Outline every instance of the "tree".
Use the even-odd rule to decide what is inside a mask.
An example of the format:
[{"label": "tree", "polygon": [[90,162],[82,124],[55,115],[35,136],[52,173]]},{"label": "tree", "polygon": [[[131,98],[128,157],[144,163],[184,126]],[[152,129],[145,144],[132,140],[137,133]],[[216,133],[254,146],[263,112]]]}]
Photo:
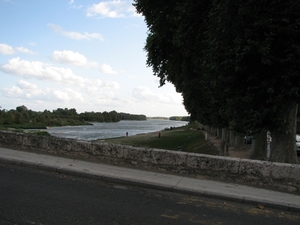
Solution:
[{"label": "tree", "polygon": [[[263,128],[271,131],[274,142],[270,160],[275,161],[296,163],[295,136],[296,104],[299,98],[299,43],[299,11],[300,5],[299,1],[275,1],[267,0],[262,2],[257,0],[239,1],[227,0],[229,1],[214,1],[214,6],[211,11],[207,42],[209,61],[205,67],[209,75],[214,74],[219,82],[219,88],[225,87],[223,94],[223,105],[220,112],[230,121],[231,129],[241,132],[253,131],[252,133],[260,133]],[[283,149],[282,146],[290,146]]]},{"label": "tree", "polygon": [[21,113],[24,112],[28,111],[27,107],[23,105],[21,106],[16,107],[16,110]]},{"label": "tree", "polygon": [[187,111],[191,113],[192,119],[196,119],[205,124],[228,127],[233,131],[244,134],[249,132],[258,133],[263,129],[270,129],[274,138],[288,149],[276,144],[270,160],[295,163],[297,160],[294,142],[295,138],[294,121],[296,102],[299,102],[299,55],[300,51],[299,38],[299,14],[300,2],[291,0],[284,1],[276,0],[224,0],[202,1],[183,1],[175,0],[163,1],[135,0],[134,4],[138,11],[144,15],[149,31],[145,49],[147,53],[147,64],[153,68],[154,75],[160,77],[161,85],[166,81],[172,82],[178,91],[182,93]]},{"label": "tree", "polygon": [[119,122],[120,120],[118,113],[116,111],[113,111],[109,112],[111,120],[111,122]]}]

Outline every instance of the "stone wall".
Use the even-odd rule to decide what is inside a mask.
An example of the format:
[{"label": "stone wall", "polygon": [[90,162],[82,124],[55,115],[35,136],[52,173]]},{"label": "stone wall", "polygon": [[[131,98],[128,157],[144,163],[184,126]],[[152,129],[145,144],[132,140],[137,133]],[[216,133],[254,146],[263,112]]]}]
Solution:
[{"label": "stone wall", "polygon": [[172,172],[197,177],[219,180],[275,189],[289,192],[300,193],[300,165],[287,164],[281,163],[274,163],[265,161],[251,160],[227,157],[215,156],[157,149],[139,148],[128,146],[110,144],[103,142],[96,142],[80,141],[72,139],[60,138],[52,136],[44,136],[6,131],[0,131],[0,146],[16,149],[37,152],[82,159],[92,159],[104,162],[136,167],[148,169],[162,170],[168,172]]}]

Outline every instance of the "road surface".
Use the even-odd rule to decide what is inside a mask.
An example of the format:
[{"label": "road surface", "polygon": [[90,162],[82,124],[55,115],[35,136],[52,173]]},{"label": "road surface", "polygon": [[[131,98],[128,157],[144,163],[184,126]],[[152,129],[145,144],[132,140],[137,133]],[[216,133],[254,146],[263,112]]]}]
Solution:
[{"label": "road surface", "polygon": [[298,213],[272,209],[259,205],[252,205],[186,195],[128,186],[72,176],[45,171],[39,169],[16,166],[5,164],[0,164],[0,225],[66,225],[89,224],[118,225],[169,224],[173,225],[186,224],[225,225],[229,224],[258,225],[290,225],[300,225],[300,217]]}]

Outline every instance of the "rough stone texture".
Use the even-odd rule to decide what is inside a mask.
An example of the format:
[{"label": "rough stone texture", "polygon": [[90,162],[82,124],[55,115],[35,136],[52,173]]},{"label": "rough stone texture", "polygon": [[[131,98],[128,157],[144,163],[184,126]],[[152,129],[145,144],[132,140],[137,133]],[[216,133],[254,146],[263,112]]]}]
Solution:
[{"label": "rough stone texture", "polygon": [[282,163],[273,163],[272,166],[272,179],[285,179],[287,178],[296,180],[300,181],[300,174],[299,165],[294,165]]},{"label": "rough stone texture", "polygon": [[90,155],[98,156],[98,158],[102,159],[106,159],[109,161],[115,161],[124,157],[124,146],[112,144],[104,143],[92,143],[90,149]]},{"label": "rough stone texture", "polygon": [[124,159],[129,160],[129,161],[143,164],[145,163],[149,163],[151,159],[151,151],[153,150],[149,149],[137,148],[129,146],[124,146]]},{"label": "rough stone texture", "polygon": [[22,146],[23,140],[23,136],[25,136],[21,133],[4,132],[0,132],[0,143],[3,145],[8,145],[13,146],[11,147],[18,146],[16,147]]},{"label": "rough stone texture", "polygon": [[238,175],[239,171],[239,167],[240,159],[236,158],[225,157],[208,155],[201,154],[189,153],[187,157],[187,168],[190,173],[195,174],[199,174],[208,176],[213,177],[218,177],[219,179],[226,180],[235,180],[235,177]]},{"label": "rough stone texture", "polygon": [[251,184],[259,185],[260,186],[268,186],[268,185],[271,181],[270,177],[271,175],[272,167],[272,163],[264,161],[254,160],[242,159],[240,162],[239,175],[240,179],[243,179],[243,182]]},{"label": "rough stone texture", "polygon": [[0,146],[11,148],[62,155],[70,157],[92,158],[98,160],[103,160],[117,164],[161,170],[184,174],[188,173],[197,177],[202,176],[229,181],[234,181],[239,183],[271,188],[284,191],[300,193],[300,165],[267,162],[265,161],[251,160],[227,157],[182,152],[157,149],[137,148],[135,147],[110,144],[102,142],[96,142],[80,141],[71,139],[20,133],[8,131],[0,131]]}]

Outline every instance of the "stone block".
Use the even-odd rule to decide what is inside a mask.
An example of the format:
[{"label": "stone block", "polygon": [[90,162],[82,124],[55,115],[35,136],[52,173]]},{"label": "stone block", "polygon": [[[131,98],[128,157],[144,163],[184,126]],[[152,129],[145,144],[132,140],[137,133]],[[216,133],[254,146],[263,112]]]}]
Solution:
[{"label": "stone block", "polygon": [[12,132],[8,131],[1,131],[0,134],[0,144],[4,146],[17,146],[21,147],[22,146],[23,138],[24,135],[21,133]]},{"label": "stone block", "polygon": [[107,157],[118,158],[122,158],[124,154],[123,151],[123,149],[124,147],[120,145],[105,143],[93,143],[91,146],[90,150],[94,156],[95,155]]},{"label": "stone block", "polygon": [[189,153],[187,157],[187,164],[188,168],[192,168],[199,169],[203,172],[206,173],[216,173],[221,172],[228,173],[237,174],[239,170],[239,167],[240,159],[236,158],[227,157],[215,156],[211,155],[197,154]]},{"label": "stone block", "polygon": [[298,181],[300,184],[300,165],[291,164],[281,163],[272,163],[272,179],[276,179],[293,180]]},{"label": "stone block", "polygon": [[91,143],[87,141],[79,141],[74,140],[70,141],[71,149],[71,151],[80,152],[86,153],[90,153]]},{"label": "stone block", "polygon": [[28,134],[23,136],[23,141],[22,143],[24,148],[31,149],[44,149],[46,150],[49,143],[49,138],[48,136],[44,136],[31,134]]},{"label": "stone block", "polygon": [[201,169],[210,171],[228,173],[234,174],[238,174],[239,170],[240,160],[239,158],[235,158],[218,156],[210,155],[201,155],[199,161],[200,159],[200,167]]},{"label": "stone block", "polygon": [[72,141],[76,141],[75,140],[66,138],[62,138],[51,136],[50,138],[49,136],[49,141],[47,149],[49,151],[55,152],[59,152],[63,153],[66,152],[70,152],[72,149]]},{"label": "stone block", "polygon": [[166,150],[157,149],[153,149],[151,152],[151,162],[154,164],[158,165],[177,166],[186,166],[187,153],[183,152],[178,152]]},{"label": "stone block", "polygon": [[241,159],[240,164],[239,174],[244,177],[244,179],[251,181],[252,180],[265,180],[265,181],[269,180],[271,175],[272,165],[270,162],[264,161],[255,160]]},{"label": "stone block", "polygon": [[151,153],[152,150],[150,149],[138,148],[129,146],[125,146],[123,152],[124,150],[124,159],[128,160],[132,160],[138,162],[143,162],[145,163],[150,161]]},{"label": "stone block", "polygon": [[200,168],[200,154],[190,153],[188,153],[187,156],[187,168],[196,169],[196,168]]}]

